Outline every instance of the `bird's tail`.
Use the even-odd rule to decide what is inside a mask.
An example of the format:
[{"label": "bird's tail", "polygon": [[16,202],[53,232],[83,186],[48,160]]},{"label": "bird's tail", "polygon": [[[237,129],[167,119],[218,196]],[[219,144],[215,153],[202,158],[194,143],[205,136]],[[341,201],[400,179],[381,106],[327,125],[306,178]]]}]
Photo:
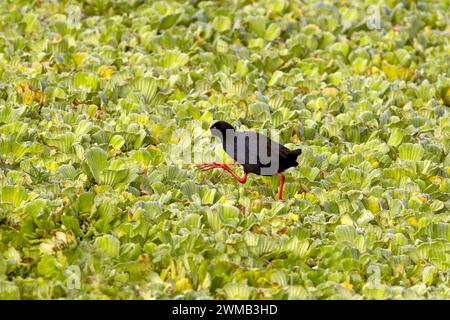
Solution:
[{"label": "bird's tail", "polygon": [[298,156],[302,153],[302,149],[298,149],[290,151],[290,155],[297,157]]},{"label": "bird's tail", "polygon": [[291,150],[289,154],[289,161],[293,167],[298,165],[297,158],[302,152],[302,150],[301,149],[297,149],[295,150]]}]

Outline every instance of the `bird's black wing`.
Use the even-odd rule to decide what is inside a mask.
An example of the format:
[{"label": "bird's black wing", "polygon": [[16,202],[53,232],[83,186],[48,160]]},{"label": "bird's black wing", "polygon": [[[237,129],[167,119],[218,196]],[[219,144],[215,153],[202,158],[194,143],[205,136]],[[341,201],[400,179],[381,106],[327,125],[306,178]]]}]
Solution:
[{"label": "bird's black wing", "polygon": [[[266,139],[267,150],[269,154],[275,153],[273,154],[278,154],[280,158],[285,158],[289,157],[291,150],[290,150],[283,145],[273,140],[262,134],[258,133],[258,141],[262,139]],[[261,152],[261,150],[258,151]]]},{"label": "bird's black wing", "polygon": [[281,170],[282,171],[295,164],[295,159],[292,158],[291,150],[264,135],[254,132],[248,131],[246,132],[235,132],[233,141],[227,142],[225,146],[225,150],[234,160],[243,165],[246,171],[264,175],[272,175]]}]

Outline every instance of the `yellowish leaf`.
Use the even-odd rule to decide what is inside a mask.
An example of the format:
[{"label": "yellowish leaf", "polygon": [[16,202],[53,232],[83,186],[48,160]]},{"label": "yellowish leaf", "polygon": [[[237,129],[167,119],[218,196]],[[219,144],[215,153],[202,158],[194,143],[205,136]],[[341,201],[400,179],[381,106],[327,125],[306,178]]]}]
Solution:
[{"label": "yellowish leaf", "polygon": [[181,291],[192,290],[192,286],[188,278],[181,278],[183,279],[178,280],[175,282],[175,286],[177,291]]},{"label": "yellowish leaf", "polygon": [[439,184],[439,185],[444,183],[444,181],[445,181],[443,177],[439,176],[434,176],[430,178],[430,181],[434,184]]},{"label": "yellowish leaf", "polygon": [[410,217],[406,219],[407,222],[412,225],[417,226],[418,223],[416,218],[414,217]]},{"label": "yellowish leaf", "polygon": [[323,91],[324,95],[329,96],[336,96],[338,92],[338,90],[336,88],[332,87],[327,87],[323,89]]},{"label": "yellowish leaf", "polygon": [[289,221],[290,220],[298,222],[299,220],[299,216],[296,214],[289,212],[286,217]]},{"label": "yellowish leaf", "polygon": [[373,66],[371,67],[369,67],[366,71],[367,74],[369,75],[374,74],[379,72],[379,69],[377,67]]},{"label": "yellowish leaf", "polygon": [[417,196],[420,201],[425,204],[425,203],[429,203],[429,197],[427,195],[423,194],[420,194]]},{"label": "yellowish leaf", "polygon": [[19,83],[16,86],[19,93],[22,94],[28,89],[28,84],[27,84],[23,82]]},{"label": "yellowish leaf", "polygon": [[111,67],[107,66],[103,66],[98,69],[98,74],[99,72],[100,76],[106,79],[109,79],[113,71],[113,69]]},{"label": "yellowish leaf", "polygon": [[400,264],[396,264],[395,267],[395,269],[398,273],[403,274],[404,272],[404,267]]},{"label": "yellowish leaf", "polygon": [[35,91],[34,94],[34,99],[38,102],[42,104],[45,100],[45,94],[41,91]]},{"label": "yellowish leaf", "polygon": [[87,53],[83,52],[78,52],[74,54],[73,58],[75,62],[76,65],[79,66],[82,64],[85,59],[87,55]]},{"label": "yellowish leaf", "polygon": [[59,42],[63,40],[63,38],[60,34],[56,34],[52,37],[52,41],[55,42]]},{"label": "yellowish leaf", "polygon": [[347,225],[353,226],[353,224],[354,224],[352,219],[351,218],[348,214],[343,214],[345,215],[341,216],[341,220],[340,218],[342,224]]},{"label": "yellowish leaf", "polygon": [[301,200],[305,199],[305,197],[306,193],[304,192],[300,193],[298,193],[294,195],[294,199],[295,198],[299,200]]},{"label": "yellowish leaf", "polygon": [[34,98],[33,92],[29,91],[25,93],[23,101],[26,104],[31,104],[33,102]]},{"label": "yellowish leaf", "polygon": [[38,74],[42,72],[42,64],[38,62],[37,63],[36,61],[32,63],[32,67],[37,74],[38,72]]},{"label": "yellowish leaf", "polygon": [[347,288],[351,290],[353,287],[353,285],[346,280],[344,280],[341,284]]},{"label": "yellowish leaf", "polygon": [[252,190],[254,191],[250,191],[252,192],[250,193],[252,197],[257,198],[260,196],[258,192],[256,190]]}]

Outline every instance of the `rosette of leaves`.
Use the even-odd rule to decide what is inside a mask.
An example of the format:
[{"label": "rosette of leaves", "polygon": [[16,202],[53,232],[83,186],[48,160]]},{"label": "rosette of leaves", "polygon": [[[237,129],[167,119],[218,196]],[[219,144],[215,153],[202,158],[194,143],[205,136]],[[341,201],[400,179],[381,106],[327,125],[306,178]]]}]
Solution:
[{"label": "rosette of leaves", "polygon": [[108,160],[107,153],[102,149],[98,147],[94,147],[89,149],[85,151],[85,161],[84,165],[86,173],[94,179],[95,183],[109,185],[113,187],[116,187],[120,184],[124,185],[128,183],[130,178],[130,169],[128,169],[123,161],[117,160]]}]

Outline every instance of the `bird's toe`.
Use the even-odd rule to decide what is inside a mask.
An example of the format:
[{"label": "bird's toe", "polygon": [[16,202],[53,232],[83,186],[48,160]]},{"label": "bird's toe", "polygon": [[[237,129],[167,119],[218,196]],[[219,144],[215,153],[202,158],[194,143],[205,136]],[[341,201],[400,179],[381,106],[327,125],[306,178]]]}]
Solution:
[{"label": "bird's toe", "polygon": [[199,169],[203,171],[205,171],[216,168],[223,168],[220,164],[214,163],[204,163],[202,164],[198,164],[193,166],[194,168]]},{"label": "bird's toe", "polygon": [[225,171],[225,169],[222,169],[219,175],[218,174],[218,178],[222,177]]}]

